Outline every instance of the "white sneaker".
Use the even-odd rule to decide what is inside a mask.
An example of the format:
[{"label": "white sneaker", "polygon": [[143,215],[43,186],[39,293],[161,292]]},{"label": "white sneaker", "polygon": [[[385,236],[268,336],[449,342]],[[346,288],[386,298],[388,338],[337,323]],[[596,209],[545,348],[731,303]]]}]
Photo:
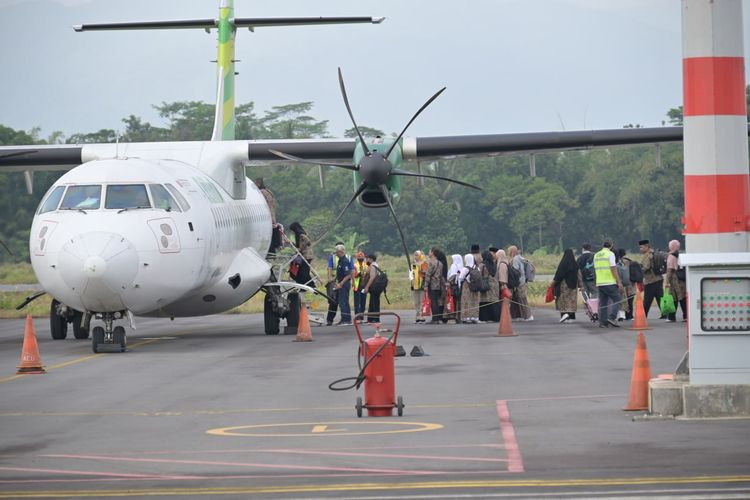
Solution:
[{"label": "white sneaker", "polygon": [[568,313],[566,313],[562,315],[559,321],[561,323],[563,323],[567,321],[570,317]]},{"label": "white sneaker", "polygon": [[529,322],[534,320],[534,318],[535,317],[531,316],[530,317],[522,321],[524,321]]}]

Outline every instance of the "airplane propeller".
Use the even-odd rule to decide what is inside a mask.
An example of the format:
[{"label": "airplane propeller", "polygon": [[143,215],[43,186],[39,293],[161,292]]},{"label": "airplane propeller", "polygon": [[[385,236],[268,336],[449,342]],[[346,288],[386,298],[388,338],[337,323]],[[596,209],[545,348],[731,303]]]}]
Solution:
[{"label": "airplane propeller", "polygon": [[269,152],[283,159],[298,163],[336,167],[353,171],[359,174],[362,182],[351,198],[334,220],[317,240],[319,241],[336,225],[353,202],[369,187],[380,189],[396,225],[407,261],[407,268],[411,265],[409,254],[404,235],[393,206],[387,183],[390,176],[404,176],[430,178],[454,183],[481,191],[480,187],[450,178],[409,172],[395,167],[389,157],[396,147],[409,127],[414,121],[446,88],[445,86],[429,98],[415,113],[391,145],[385,154],[369,148],[357,124],[348,99],[341,68],[337,68],[340,88],[344,103],[365,154],[357,164],[335,163],[309,160],[295,156],[276,150],[269,150]]}]

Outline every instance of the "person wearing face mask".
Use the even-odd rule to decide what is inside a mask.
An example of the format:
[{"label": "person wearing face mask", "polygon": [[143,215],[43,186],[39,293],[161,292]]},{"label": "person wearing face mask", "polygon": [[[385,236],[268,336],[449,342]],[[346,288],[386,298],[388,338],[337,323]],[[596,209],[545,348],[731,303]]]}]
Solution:
[{"label": "person wearing face mask", "polygon": [[363,251],[358,251],[352,267],[352,287],[354,298],[354,311],[355,317],[359,314],[364,314],[366,307],[366,303],[367,297],[366,293],[359,293],[365,288],[368,276],[368,265],[365,261],[365,255]]}]

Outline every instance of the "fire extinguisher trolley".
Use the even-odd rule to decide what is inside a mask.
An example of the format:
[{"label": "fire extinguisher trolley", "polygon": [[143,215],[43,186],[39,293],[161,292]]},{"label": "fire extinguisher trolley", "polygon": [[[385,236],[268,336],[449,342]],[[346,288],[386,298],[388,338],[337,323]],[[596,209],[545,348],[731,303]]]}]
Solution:
[{"label": "fire extinguisher trolley", "polygon": [[395,397],[395,378],[394,359],[401,319],[398,314],[390,312],[381,312],[379,316],[396,316],[396,325],[392,335],[386,339],[380,335],[384,332],[377,324],[375,335],[365,340],[361,334],[360,327],[362,315],[357,315],[354,319],[354,326],[360,345],[358,356],[363,368],[364,386],[364,405],[361,397],[357,397],[355,406],[358,418],[362,416],[362,409],[366,408],[369,416],[377,417],[382,416],[392,416],[392,410],[396,407],[398,416],[403,416],[404,403],[401,396]]}]

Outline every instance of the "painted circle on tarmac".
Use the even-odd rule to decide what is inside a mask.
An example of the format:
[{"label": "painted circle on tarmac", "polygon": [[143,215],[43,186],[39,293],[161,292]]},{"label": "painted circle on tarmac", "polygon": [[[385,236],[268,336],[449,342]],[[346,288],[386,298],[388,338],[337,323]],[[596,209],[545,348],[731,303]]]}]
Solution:
[{"label": "painted circle on tarmac", "polygon": [[299,423],[265,424],[228,427],[208,430],[207,434],[219,436],[246,437],[318,437],[370,435],[418,432],[438,430],[443,428],[442,424],[395,421],[362,421],[305,422]]}]

